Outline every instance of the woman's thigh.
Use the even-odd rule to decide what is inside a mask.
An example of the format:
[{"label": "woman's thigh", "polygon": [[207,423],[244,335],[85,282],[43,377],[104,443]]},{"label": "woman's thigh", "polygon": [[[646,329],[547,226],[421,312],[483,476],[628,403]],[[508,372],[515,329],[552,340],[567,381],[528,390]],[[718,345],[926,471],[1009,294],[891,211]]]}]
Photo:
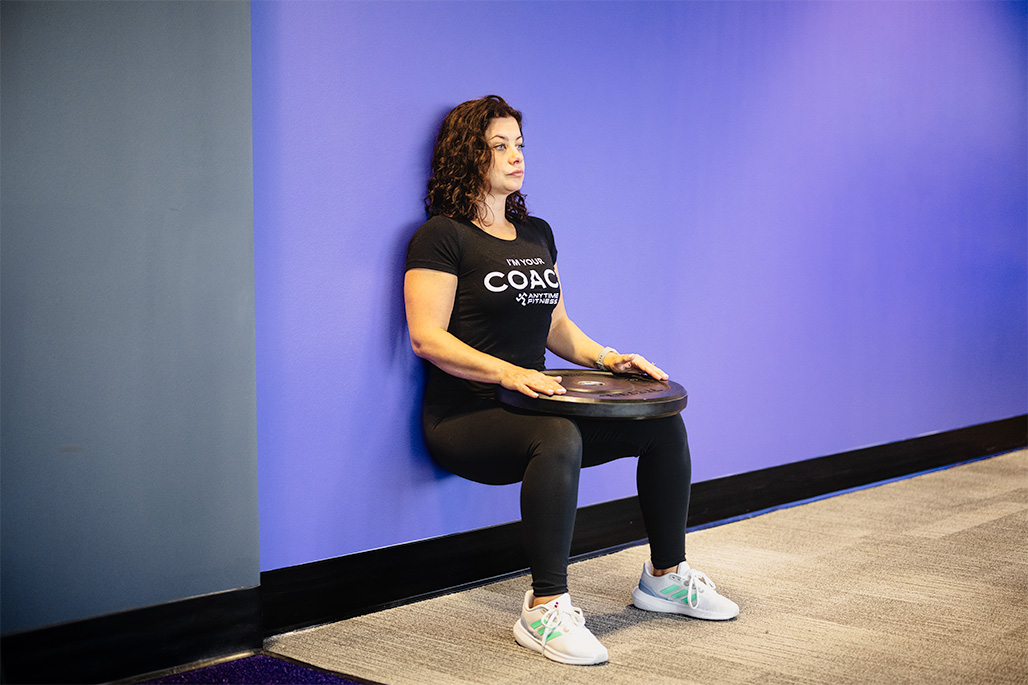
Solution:
[{"label": "woman's thigh", "polygon": [[578,426],[568,418],[518,412],[501,405],[487,407],[439,418],[426,418],[424,425],[426,443],[433,460],[443,468],[467,479],[496,486],[521,481],[530,460],[543,455],[551,455],[564,460],[574,467],[580,467],[582,444]]},{"label": "woman's thigh", "polygon": [[583,439],[583,467],[593,466],[624,457],[639,456],[657,449],[673,453],[683,453],[688,459],[688,441],[683,419],[678,413],[669,417],[639,420],[576,419]]}]

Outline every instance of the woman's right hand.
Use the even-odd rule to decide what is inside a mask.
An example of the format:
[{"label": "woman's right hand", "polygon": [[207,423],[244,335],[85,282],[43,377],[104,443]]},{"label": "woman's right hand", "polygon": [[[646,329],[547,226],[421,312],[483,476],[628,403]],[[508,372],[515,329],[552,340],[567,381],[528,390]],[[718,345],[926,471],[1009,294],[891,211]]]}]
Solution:
[{"label": "woman's right hand", "polygon": [[519,392],[533,398],[537,398],[541,393],[550,396],[563,394],[567,391],[560,383],[561,377],[547,375],[539,371],[515,366],[511,366],[501,377],[500,384],[506,389]]}]

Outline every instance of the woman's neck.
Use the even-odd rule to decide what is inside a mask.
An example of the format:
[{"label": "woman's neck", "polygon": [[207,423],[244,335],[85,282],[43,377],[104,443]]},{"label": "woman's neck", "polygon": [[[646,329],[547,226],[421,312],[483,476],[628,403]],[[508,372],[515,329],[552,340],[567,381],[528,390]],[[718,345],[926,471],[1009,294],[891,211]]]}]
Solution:
[{"label": "woman's neck", "polygon": [[506,205],[506,197],[488,195],[480,204],[481,211],[479,217],[472,222],[490,235],[505,239],[513,239],[516,235],[516,228],[507,218],[505,213]]}]

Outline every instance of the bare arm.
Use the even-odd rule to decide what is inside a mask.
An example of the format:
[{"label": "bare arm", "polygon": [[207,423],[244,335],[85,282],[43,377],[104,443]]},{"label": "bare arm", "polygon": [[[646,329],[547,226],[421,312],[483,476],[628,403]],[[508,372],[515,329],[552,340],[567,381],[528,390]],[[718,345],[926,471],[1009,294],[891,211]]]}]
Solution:
[{"label": "bare arm", "polygon": [[543,394],[561,394],[566,391],[559,383],[559,378],[551,377],[537,371],[520,367],[474,349],[447,331],[457,288],[457,276],[448,273],[420,268],[407,271],[404,283],[404,296],[407,320],[412,348],[416,355],[427,360],[447,373],[464,379],[497,384],[533,397]]},{"label": "bare arm", "polygon": [[[595,369],[598,356],[604,347],[587,336],[568,316],[565,308],[563,287],[560,298],[551,316],[551,325],[547,340],[547,348],[569,362]],[[660,380],[667,380],[667,374],[638,354],[620,354],[608,352],[602,361],[607,368],[618,373],[641,373]]]}]

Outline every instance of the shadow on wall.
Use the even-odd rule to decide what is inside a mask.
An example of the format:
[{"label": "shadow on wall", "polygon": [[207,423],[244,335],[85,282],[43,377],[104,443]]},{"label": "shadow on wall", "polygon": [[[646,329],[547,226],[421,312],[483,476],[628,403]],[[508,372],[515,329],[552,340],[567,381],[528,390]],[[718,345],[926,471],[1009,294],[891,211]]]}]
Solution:
[{"label": "shadow on wall", "polygon": [[[392,362],[399,366],[408,365],[411,369],[408,378],[410,390],[407,412],[408,425],[411,441],[409,454],[416,474],[424,474],[425,478],[438,481],[455,475],[439,467],[431,460],[424,442],[421,426],[421,410],[426,375],[425,362],[415,357],[410,345],[405,313],[403,286],[407,251],[409,240],[426,219],[427,215],[421,219],[413,220],[398,233],[391,255],[388,281],[392,286],[386,289],[388,299],[384,307],[389,314],[386,329],[388,338],[385,342],[388,349],[392,350]],[[426,133],[420,155],[426,185],[431,173],[431,163],[437,134],[450,108],[441,109],[432,120],[430,131]]]}]

